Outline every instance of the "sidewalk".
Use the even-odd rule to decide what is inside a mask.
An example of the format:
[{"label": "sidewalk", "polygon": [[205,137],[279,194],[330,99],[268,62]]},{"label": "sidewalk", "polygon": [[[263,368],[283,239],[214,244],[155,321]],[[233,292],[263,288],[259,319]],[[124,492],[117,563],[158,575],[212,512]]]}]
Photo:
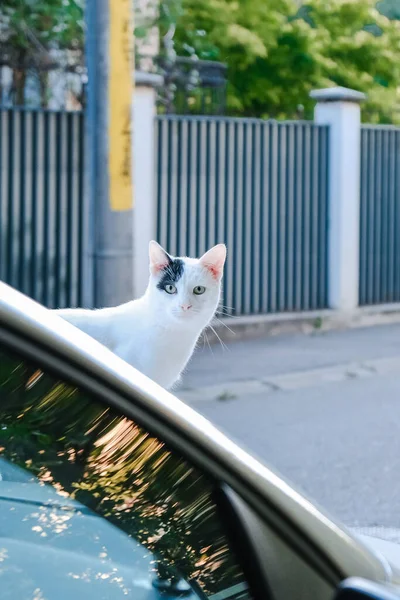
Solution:
[{"label": "sidewalk", "polygon": [[206,343],[197,349],[177,391],[177,395],[190,403],[205,400],[227,400],[234,397],[314,386],[323,383],[358,377],[367,377],[387,373],[400,372],[400,324],[391,324],[371,327],[313,333],[308,335],[302,334],[285,335],[233,342],[229,342],[225,348],[214,344],[210,349]]}]

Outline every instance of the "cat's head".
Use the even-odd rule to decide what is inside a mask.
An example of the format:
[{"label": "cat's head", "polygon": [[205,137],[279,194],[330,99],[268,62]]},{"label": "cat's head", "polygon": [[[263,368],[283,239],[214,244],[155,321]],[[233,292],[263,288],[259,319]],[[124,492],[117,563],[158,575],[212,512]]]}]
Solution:
[{"label": "cat's head", "polygon": [[148,292],[155,307],[160,309],[160,314],[179,322],[201,327],[207,325],[214,315],[220,301],[221,283],[226,255],[226,248],[224,244],[219,244],[210,249],[199,259],[184,257],[171,257],[156,241],[151,241],[149,247],[150,269],[150,279]]}]

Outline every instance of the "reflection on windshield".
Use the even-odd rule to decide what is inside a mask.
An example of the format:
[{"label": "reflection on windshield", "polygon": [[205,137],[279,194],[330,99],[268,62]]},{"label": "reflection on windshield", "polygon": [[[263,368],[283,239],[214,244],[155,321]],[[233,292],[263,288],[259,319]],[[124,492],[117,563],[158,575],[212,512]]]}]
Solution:
[{"label": "reflection on windshield", "polygon": [[[67,534],[72,514],[88,519],[92,511],[104,517],[134,539],[146,553],[158,579],[171,577],[174,569],[195,585],[198,592],[213,596],[231,587],[234,595],[243,593],[243,575],[232,556],[217,518],[211,496],[211,483],[203,475],[136,424],[88,398],[78,389],[56,380],[0,350],[0,438],[2,489],[9,482],[18,482],[25,488],[18,493],[26,495],[34,474],[40,484],[52,485],[54,496],[43,503],[46,508],[35,525],[35,533],[39,536]],[[35,491],[35,502],[41,501]],[[50,502],[53,512],[47,512]],[[8,460],[13,463],[10,471]],[[99,551],[106,554],[107,548]]]}]

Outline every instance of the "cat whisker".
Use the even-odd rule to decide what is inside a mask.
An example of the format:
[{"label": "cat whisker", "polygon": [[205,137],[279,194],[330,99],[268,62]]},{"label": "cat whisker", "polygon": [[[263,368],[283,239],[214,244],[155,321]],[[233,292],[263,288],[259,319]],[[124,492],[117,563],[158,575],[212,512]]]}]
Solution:
[{"label": "cat whisker", "polygon": [[205,339],[207,342],[209,348],[213,356],[214,354],[208,338],[206,330],[204,330],[204,335]]},{"label": "cat whisker", "polygon": [[202,333],[204,333],[203,338],[203,351],[205,350],[206,342],[208,342],[208,340],[207,340],[205,332]]},{"label": "cat whisker", "polygon": [[231,310],[235,310],[234,307],[233,307],[227,305],[222,304],[218,305],[222,308],[225,308]]},{"label": "cat whisker", "polygon": [[227,346],[221,339],[219,335],[211,324],[209,326],[210,328],[218,339],[223,349],[228,350],[229,350]]},{"label": "cat whisker", "polygon": [[215,317],[218,322],[225,327],[231,332],[235,335],[236,335],[236,332],[231,329],[226,323],[217,317]]}]

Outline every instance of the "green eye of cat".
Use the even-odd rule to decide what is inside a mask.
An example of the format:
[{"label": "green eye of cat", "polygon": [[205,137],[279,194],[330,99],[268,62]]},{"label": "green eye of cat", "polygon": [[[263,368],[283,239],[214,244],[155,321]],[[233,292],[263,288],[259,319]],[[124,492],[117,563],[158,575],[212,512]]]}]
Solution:
[{"label": "green eye of cat", "polygon": [[167,284],[164,286],[164,290],[169,294],[175,294],[177,291],[177,289],[175,285],[171,284]]},{"label": "green eye of cat", "polygon": [[193,293],[196,295],[201,295],[205,292],[206,288],[203,286],[197,286],[193,289]]}]

